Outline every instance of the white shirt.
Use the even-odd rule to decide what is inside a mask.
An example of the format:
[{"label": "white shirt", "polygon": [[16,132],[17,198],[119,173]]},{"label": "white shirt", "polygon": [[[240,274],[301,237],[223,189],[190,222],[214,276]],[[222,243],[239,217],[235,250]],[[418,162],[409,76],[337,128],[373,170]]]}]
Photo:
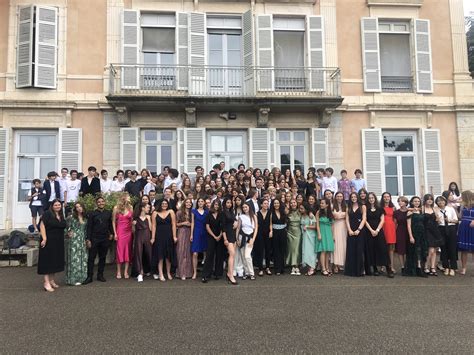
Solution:
[{"label": "white shirt", "polygon": [[81,185],[81,180],[77,179],[75,180],[68,180],[67,185],[67,202],[74,202],[78,199],[80,187]]},{"label": "white shirt", "polygon": [[[32,198],[31,206],[42,206],[42,202],[39,198],[38,200],[38,196],[36,196]],[[28,193],[28,197],[30,197],[32,196],[32,192],[30,188],[30,191]],[[37,192],[40,192],[41,190],[41,188],[39,188]]]},{"label": "white shirt", "polygon": [[176,184],[178,189],[181,189],[182,182],[180,178],[178,177],[174,179],[171,179],[169,176],[165,178],[164,183],[163,189],[167,188],[169,186],[173,183],[175,183]]},{"label": "white shirt", "polygon": [[249,199],[245,202],[248,202],[253,203],[254,207],[254,212],[255,214],[259,212],[259,207],[258,202],[257,200]]},{"label": "white shirt", "polygon": [[101,192],[104,193],[109,193],[111,188],[112,182],[112,180],[108,178],[105,180],[101,178],[100,179]]},{"label": "white shirt", "polygon": [[70,179],[66,176],[65,178],[61,177],[58,177],[56,181],[58,181],[60,186],[60,200],[63,201],[64,201],[64,192],[67,191],[67,183]]},{"label": "white shirt", "polygon": [[142,192],[146,195],[150,195],[149,194],[150,191],[155,191],[155,186],[152,182],[148,182],[144,187],[144,191]]},{"label": "white shirt", "polygon": [[56,196],[55,185],[54,181],[51,181],[49,180],[45,183],[49,183],[51,187],[51,192],[49,200],[49,202],[52,202],[55,198],[56,200]]},{"label": "white shirt", "polygon": [[244,233],[248,235],[251,234],[253,234],[254,230],[254,227],[253,222],[250,218],[250,217],[244,214],[242,214],[239,216],[241,223],[241,228]]},{"label": "white shirt", "polygon": [[440,209],[437,213],[437,214],[439,218],[439,223],[438,221],[439,226],[445,226],[445,222],[444,218],[445,218],[442,212],[444,211],[446,218],[450,221],[448,224],[449,226],[454,225],[456,225],[458,218],[456,212],[454,208],[450,206],[444,206],[446,207],[442,210]]},{"label": "white shirt", "polygon": [[111,182],[110,192],[122,192],[124,189],[126,183],[123,179],[121,183],[118,179]]},{"label": "white shirt", "polygon": [[329,190],[333,192],[334,193],[338,191],[338,187],[337,178],[333,176],[329,177],[324,176],[322,180],[322,187],[321,191],[324,195],[324,191]]}]

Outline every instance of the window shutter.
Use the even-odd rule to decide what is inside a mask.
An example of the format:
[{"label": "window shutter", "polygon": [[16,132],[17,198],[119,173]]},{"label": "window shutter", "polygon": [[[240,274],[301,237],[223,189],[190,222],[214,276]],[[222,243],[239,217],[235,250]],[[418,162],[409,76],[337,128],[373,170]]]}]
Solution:
[{"label": "window shutter", "polygon": [[32,75],[33,71],[32,67],[33,55],[33,16],[34,6],[19,7],[18,18],[17,50],[16,77],[16,88],[31,87],[32,85]]},{"label": "window shutter", "polygon": [[430,24],[430,20],[421,20],[415,19],[415,39],[416,59],[417,77],[416,75],[417,83],[417,93],[433,93],[432,63],[431,55]]},{"label": "window shutter", "polygon": [[254,94],[254,45],[253,22],[253,14],[251,10],[249,10],[242,15],[243,48],[242,52],[243,56],[242,62],[244,67],[244,95],[250,95]]},{"label": "window shutter", "polygon": [[325,67],[324,35],[324,20],[322,16],[307,16],[306,26],[307,26],[308,65],[310,69],[309,76],[309,91],[325,91],[325,71],[320,69]]},{"label": "window shutter", "polygon": [[36,6],[36,29],[35,54],[34,87],[55,89],[57,86],[56,80],[57,74],[57,44],[58,40],[57,15],[57,7]]},{"label": "window shutter", "polygon": [[5,223],[7,206],[8,184],[8,173],[9,151],[9,130],[5,128],[1,128],[0,131],[0,229],[5,229]]},{"label": "window shutter", "polygon": [[206,45],[206,17],[205,13],[192,12],[190,15],[189,48],[189,63],[191,66],[190,72],[191,77],[190,88],[191,93],[195,95],[204,95],[206,92],[206,72],[204,67],[206,64],[206,52],[207,54]]},{"label": "window shutter", "polygon": [[139,45],[140,33],[139,12],[135,10],[124,10],[122,18],[122,64],[127,65],[122,70],[121,84],[123,89],[139,89],[139,70],[138,66],[139,62]]},{"label": "window shutter", "polygon": [[328,129],[320,128],[312,128],[312,164],[315,169],[323,168],[324,169],[328,167]]},{"label": "window shutter", "polygon": [[250,154],[249,166],[253,168],[260,168],[262,171],[270,166],[270,140],[269,129],[265,128],[249,128]]},{"label": "window shutter", "polygon": [[272,15],[256,15],[257,49],[257,77],[258,91],[274,91],[274,65],[273,42],[273,36]]},{"label": "window shutter", "polygon": [[440,133],[438,129],[423,129],[423,154],[424,166],[425,188],[425,192],[434,194],[435,196],[441,194],[443,190],[442,168],[440,142]]},{"label": "window shutter", "polygon": [[121,168],[125,170],[125,169],[138,170],[138,159],[139,137],[139,128],[120,128],[120,160]]},{"label": "window shutter", "polygon": [[383,154],[384,150],[382,133],[381,129],[362,129],[363,166],[364,174],[366,179],[368,191],[374,193],[380,197],[385,190],[385,184],[384,161]]},{"label": "window shutter", "polygon": [[184,128],[184,155],[185,153],[184,162],[184,171],[191,175],[195,175],[195,167],[200,166],[206,169],[206,159],[205,155],[206,147],[205,143],[206,141],[206,132],[204,128]]},{"label": "window shutter", "polygon": [[362,18],[361,22],[363,62],[364,86],[364,90],[367,92],[381,92],[381,79],[380,66],[379,45],[378,18]]},{"label": "window shutter", "polygon": [[270,165],[270,169],[277,167],[277,153],[276,134],[276,129],[274,128],[269,128],[269,137],[270,135],[269,144]]},{"label": "window shutter", "polygon": [[185,171],[185,162],[184,133],[184,128],[177,128],[177,161],[178,169],[181,173]]},{"label": "window shutter", "polygon": [[82,171],[82,128],[59,128],[59,167],[58,171],[63,168],[74,169],[78,171]]},{"label": "window shutter", "polygon": [[178,12],[176,15],[176,35],[177,57],[177,62],[178,66],[177,73],[177,86],[178,90],[187,90],[188,86],[188,67],[187,69],[189,55],[188,50],[188,19],[189,17],[187,13]]}]

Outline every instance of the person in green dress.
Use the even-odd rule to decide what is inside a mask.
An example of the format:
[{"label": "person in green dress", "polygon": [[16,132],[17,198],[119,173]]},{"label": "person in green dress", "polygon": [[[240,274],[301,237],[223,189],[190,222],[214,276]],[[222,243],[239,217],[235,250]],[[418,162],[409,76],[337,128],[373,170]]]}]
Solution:
[{"label": "person in green dress", "polygon": [[334,239],[332,231],[332,224],[334,220],[329,200],[323,198],[320,202],[320,208],[316,214],[316,221],[318,240],[317,247],[316,251],[320,253],[320,262],[322,270],[322,275],[326,276],[330,276],[331,274],[329,267],[329,254],[334,251]]},{"label": "person in green dress", "polygon": [[313,275],[315,270],[317,257],[316,250],[316,220],[313,214],[309,215],[309,206],[304,203],[299,206],[299,211],[301,215],[302,243],[302,264],[308,267],[308,271],[306,273],[307,277]]},{"label": "person in green dress", "polygon": [[302,242],[301,223],[301,215],[298,209],[298,205],[296,199],[290,199],[290,210],[288,216],[288,221],[287,240],[288,244],[287,253],[286,264],[292,267],[291,275],[301,275],[299,267],[301,263],[301,246]]},{"label": "person in green dress", "polygon": [[66,283],[69,285],[81,285],[87,277],[87,265],[88,255],[86,245],[86,230],[87,221],[85,215],[85,206],[80,202],[75,202],[73,209],[73,213],[66,220],[67,225],[66,230]]}]

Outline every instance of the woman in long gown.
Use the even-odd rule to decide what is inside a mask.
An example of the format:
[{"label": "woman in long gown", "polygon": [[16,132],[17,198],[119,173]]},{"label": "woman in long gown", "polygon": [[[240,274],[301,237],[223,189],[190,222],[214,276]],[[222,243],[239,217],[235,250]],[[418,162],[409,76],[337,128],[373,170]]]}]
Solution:
[{"label": "woman in long gown", "polygon": [[409,237],[409,242],[407,246],[407,252],[405,268],[405,276],[411,276],[428,277],[422,270],[422,266],[425,262],[428,254],[428,244],[424,234],[424,217],[421,212],[421,199],[417,196],[413,196],[410,202],[411,211],[407,213],[408,219],[407,221]]},{"label": "woman in long gown", "polygon": [[349,200],[348,211],[346,215],[346,224],[348,231],[346,254],[344,274],[347,276],[353,276],[358,277],[363,276],[364,260],[364,246],[365,240],[363,235],[362,235],[366,221],[366,206],[359,203],[358,194],[354,192],[350,194]]},{"label": "woman in long gown", "polygon": [[127,280],[129,277],[129,264],[132,258],[132,233],[133,211],[130,201],[130,197],[128,193],[122,193],[116,206],[114,207],[112,217],[112,224],[114,232],[114,239],[116,242],[116,264],[117,268],[116,273],[116,279],[122,279],[121,270],[121,265],[124,264],[124,276]]},{"label": "woman in long gown", "polygon": [[191,218],[192,200],[188,198],[184,202],[181,207],[176,216],[177,234],[176,252],[177,260],[176,276],[184,280],[187,278],[191,278],[193,271],[192,266],[191,243],[191,224],[192,216]]},{"label": "woman in long gown", "polygon": [[465,275],[466,271],[467,259],[468,253],[474,253],[474,195],[471,191],[467,190],[461,193],[462,201],[462,206],[460,222],[458,230],[458,248],[461,252],[461,270],[460,274]]},{"label": "woman in long gown", "polygon": [[224,245],[226,246],[228,254],[227,267],[227,274],[226,274],[228,283],[234,285],[238,284],[234,277],[233,273],[234,269],[234,263],[236,244],[236,235],[235,231],[237,227],[236,217],[234,213],[232,199],[230,198],[225,198],[223,204],[223,233]]},{"label": "woman in long gown", "polygon": [[402,275],[406,272],[404,267],[406,259],[406,254],[407,246],[409,239],[408,233],[407,218],[408,209],[407,207],[409,202],[407,198],[403,196],[400,196],[397,201],[400,208],[394,212],[394,219],[396,227],[396,241],[395,252],[397,253],[402,270]]},{"label": "woman in long gown", "polygon": [[313,275],[315,271],[317,258],[316,247],[316,220],[314,215],[309,216],[309,207],[305,204],[301,204],[299,209],[301,216],[302,242],[302,264],[308,267],[308,271],[306,273],[307,277]]},{"label": "woman in long gown", "polygon": [[332,208],[328,199],[322,199],[320,202],[320,207],[316,215],[316,222],[318,238],[317,251],[320,255],[320,262],[323,276],[329,276],[332,274],[329,268],[329,254],[334,251],[334,240],[332,230],[333,217],[332,214]]},{"label": "woman in long gown", "polygon": [[333,213],[334,221],[333,225],[334,247],[334,254],[333,262],[335,267],[333,272],[337,273],[344,270],[345,258],[346,258],[347,238],[347,229],[346,220],[347,206],[342,192],[337,192],[335,195],[335,201],[333,207]]},{"label": "woman in long gown", "polygon": [[206,201],[202,198],[198,198],[196,204],[196,208],[192,210],[192,216],[191,239],[191,250],[193,254],[193,272],[192,279],[196,279],[197,275],[198,254],[207,251],[207,237],[206,224],[208,212],[206,208]]},{"label": "woman in long gown", "polygon": [[439,247],[444,246],[444,239],[441,234],[438,226],[438,222],[439,218],[437,214],[438,208],[434,206],[434,196],[430,194],[426,194],[423,199],[423,217],[425,237],[427,241],[428,245],[428,258],[424,272],[432,276],[437,276],[436,266],[437,258],[437,254],[436,252]]},{"label": "woman in long gown", "polygon": [[273,250],[274,268],[274,272],[277,276],[284,273],[285,261],[285,256],[287,245],[287,218],[285,212],[285,206],[279,199],[275,199],[272,204],[271,211],[272,234],[270,236],[273,240]]},{"label": "woman in long gown", "polygon": [[381,206],[384,211],[384,219],[383,232],[387,246],[389,260],[393,273],[394,271],[394,254],[396,242],[396,227],[394,217],[395,207],[392,201],[392,197],[390,193],[384,192],[381,198]]},{"label": "woman in long gown", "polygon": [[271,214],[269,208],[269,200],[262,200],[260,209],[257,213],[258,225],[258,232],[254,247],[254,264],[259,270],[258,275],[263,277],[264,273],[263,264],[264,256],[265,258],[265,271],[267,275],[271,275],[270,267],[272,248],[272,239],[270,239],[271,225]]},{"label": "woman in long gown", "polygon": [[138,206],[136,214],[135,214],[133,223],[135,227],[134,248],[134,254],[133,258],[134,268],[138,273],[137,280],[139,282],[143,282],[144,268],[143,256],[144,254],[147,260],[147,265],[150,265],[152,254],[152,243],[154,243],[154,239],[152,239],[151,228],[151,218],[149,214],[151,209],[150,203],[143,200]]},{"label": "woman in long gown", "polygon": [[37,273],[40,275],[44,275],[44,281],[43,286],[45,291],[52,292],[59,287],[55,282],[55,274],[64,271],[64,234],[66,226],[66,222],[62,213],[62,207],[60,199],[54,199],[50,205],[50,209],[43,214],[40,227],[41,238],[38,261]]},{"label": "woman in long gown", "polygon": [[87,221],[84,214],[85,210],[83,203],[77,201],[74,205],[72,215],[66,219],[66,236],[66,283],[69,285],[81,285],[87,277],[87,264],[88,256],[86,244]]},{"label": "woman in long gown", "polygon": [[152,236],[154,236],[155,241],[153,245],[152,261],[153,269],[156,273],[156,264],[158,271],[158,275],[154,275],[155,280],[159,278],[162,282],[166,281],[163,272],[163,260],[165,260],[168,280],[172,280],[171,269],[171,263],[173,256],[174,244],[177,240],[176,235],[176,217],[174,211],[169,208],[168,200],[164,199],[158,202],[156,210],[152,213]]},{"label": "woman in long gown", "polygon": [[286,264],[292,267],[291,275],[301,275],[299,268],[300,263],[301,265],[301,225],[300,227],[301,220],[301,216],[298,210],[297,200],[291,198],[290,203],[290,211],[288,215],[288,229],[287,236],[288,244],[287,251]]}]

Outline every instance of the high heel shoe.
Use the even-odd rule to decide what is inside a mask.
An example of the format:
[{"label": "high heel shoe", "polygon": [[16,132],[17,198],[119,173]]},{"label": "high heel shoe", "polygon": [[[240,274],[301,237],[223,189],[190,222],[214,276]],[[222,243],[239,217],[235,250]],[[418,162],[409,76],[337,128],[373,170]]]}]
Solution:
[{"label": "high heel shoe", "polygon": [[226,275],[227,281],[229,283],[232,285],[238,285],[238,282],[237,281],[233,281],[228,277],[230,276]]},{"label": "high heel shoe", "polygon": [[54,292],[55,290],[50,284],[48,288],[45,284],[43,286],[45,291],[50,292]]},{"label": "high heel shoe", "polygon": [[50,285],[55,289],[59,288],[59,284],[58,286],[54,281],[51,282],[50,280]]}]

